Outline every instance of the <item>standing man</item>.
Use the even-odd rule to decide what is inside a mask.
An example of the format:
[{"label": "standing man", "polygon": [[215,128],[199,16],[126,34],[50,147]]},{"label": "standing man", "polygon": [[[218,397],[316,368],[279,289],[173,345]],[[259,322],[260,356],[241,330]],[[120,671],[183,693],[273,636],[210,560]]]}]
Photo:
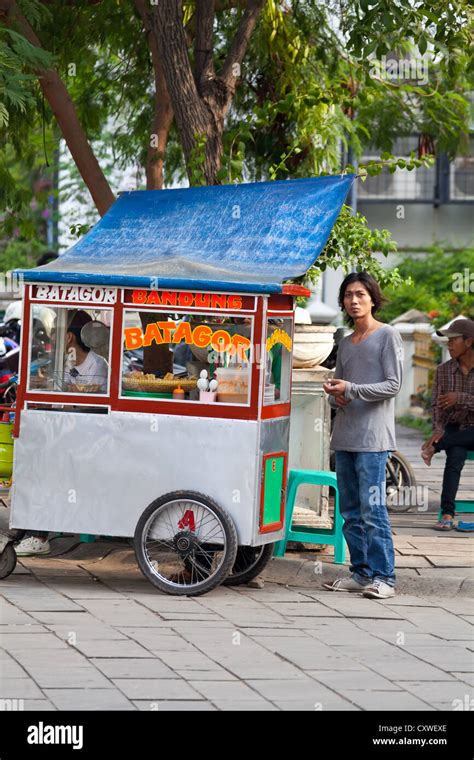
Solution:
[{"label": "standing man", "polygon": [[474,320],[461,318],[455,320],[448,329],[436,333],[448,338],[448,349],[451,359],[437,367],[432,393],[432,409],[433,435],[422,447],[422,459],[430,467],[433,455],[442,450],[446,450],[446,462],[444,471],[441,498],[441,516],[435,526],[435,530],[448,531],[454,528],[455,500],[461,474],[468,451],[474,450]]},{"label": "standing man", "polygon": [[358,592],[369,598],[385,599],[394,596],[395,576],[393,539],[386,506],[385,471],[388,453],[396,449],[394,411],[394,398],[400,389],[402,380],[403,350],[401,338],[395,329],[375,319],[374,315],[383,303],[383,297],[377,281],[366,272],[349,274],[342,283],[339,294],[339,303],[354,331],[341,341],[338,350],[335,378],[324,385],[331,405],[337,409],[331,444],[336,453],[336,468],[341,515],[344,519],[343,532],[349,548],[351,564],[351,577],[340,578],[324,587],[332,591]]}]

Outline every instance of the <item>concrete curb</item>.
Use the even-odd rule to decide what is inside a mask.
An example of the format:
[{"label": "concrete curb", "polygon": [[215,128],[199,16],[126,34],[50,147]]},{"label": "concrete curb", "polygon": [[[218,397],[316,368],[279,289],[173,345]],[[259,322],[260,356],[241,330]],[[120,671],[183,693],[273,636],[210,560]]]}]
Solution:
[{"label": "concrete curb", "polygon": [[[470,568],[434,568],[422,571],[430,575],[419,575],[415,568],[402,568],[397,571],[397,593],[401,595],[430,596],[457,596],[474,597],[474,570]],[[310,587],[315,590],[324,590],[321,584],[334,581],[337,577],[349,575],[349,564],[337,565],[330,561],[325,561],[314,555],[311,559],[298,555],[293,557],[275,558],[269,563],[262,576],[265,580],[291,586]]]}]

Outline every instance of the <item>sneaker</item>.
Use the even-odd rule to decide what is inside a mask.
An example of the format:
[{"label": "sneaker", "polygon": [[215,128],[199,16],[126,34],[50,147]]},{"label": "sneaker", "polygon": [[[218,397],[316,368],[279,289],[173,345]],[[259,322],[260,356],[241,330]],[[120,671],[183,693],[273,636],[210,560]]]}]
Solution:
[{"label": "sneaker", "polygon": [[367,584],[362,584],[357,581],[352,577],[346,577],[337,579],[332,583],[326,583],[322,586],[330,591],[361,592],[370,585],[371,585],[371,581],[368,581]]},{"label": "sneaker", "polygon": [[377,578],[362,591],[363,596],[368,598],[383,599],[389,598],[395,596],[395,591],[393,587],[384,582]]},{"label": "sneaker", "polygon": [[19,544],[15,546],[15,549],[17,556],[28,556],[49,554],[51,550],[50,545],[48,540],[43,540],[34,536],[30,536],[23,539]]}]

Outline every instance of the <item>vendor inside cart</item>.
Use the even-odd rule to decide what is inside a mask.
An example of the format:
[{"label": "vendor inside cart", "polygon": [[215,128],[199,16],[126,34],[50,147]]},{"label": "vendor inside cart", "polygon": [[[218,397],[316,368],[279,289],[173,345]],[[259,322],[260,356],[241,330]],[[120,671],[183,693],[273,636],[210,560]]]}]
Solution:
[{"label": "vendor inside cart", "polygon": [[111,314],[104,310],[90,312],[80,309],[56,308],[55,326],[52,331],[50,352],[38,370],[32,369],[30,373],[29,386],[31,390],[44,390],[69,393],[88,393],[107,394],[109,367],[108,363],[110,332],[108,324]]},{"label": "vendor inside cart", "polygon": [[91,385],[94,391],[100,393],[106,393],[107,389],[108,365],[105,359],[85,344],[82,335],[82,328],[94,320],[83,310],[78,310],[73,316],[68,325],[66,336],[66,360],[64,378],[65,390],[77,392],[92,392]]}]

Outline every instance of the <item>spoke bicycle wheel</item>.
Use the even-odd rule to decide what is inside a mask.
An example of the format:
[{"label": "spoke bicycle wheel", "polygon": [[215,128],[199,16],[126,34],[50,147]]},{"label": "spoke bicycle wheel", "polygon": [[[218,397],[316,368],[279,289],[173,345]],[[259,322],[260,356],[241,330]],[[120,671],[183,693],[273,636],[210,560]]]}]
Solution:
[{"label": "spoke bicycle wheel", "polygon": [[154,501],[145,511],[138,522],[134,539],[135,552],[139,566],[146,578],[158,588],[166,593],[178,595],[198,595],[213,589],[223,581],[233,566],[237,549],[237,537],[235,527],[229,515],[209,497],[191,491],[177,491],[165,495]]}]

